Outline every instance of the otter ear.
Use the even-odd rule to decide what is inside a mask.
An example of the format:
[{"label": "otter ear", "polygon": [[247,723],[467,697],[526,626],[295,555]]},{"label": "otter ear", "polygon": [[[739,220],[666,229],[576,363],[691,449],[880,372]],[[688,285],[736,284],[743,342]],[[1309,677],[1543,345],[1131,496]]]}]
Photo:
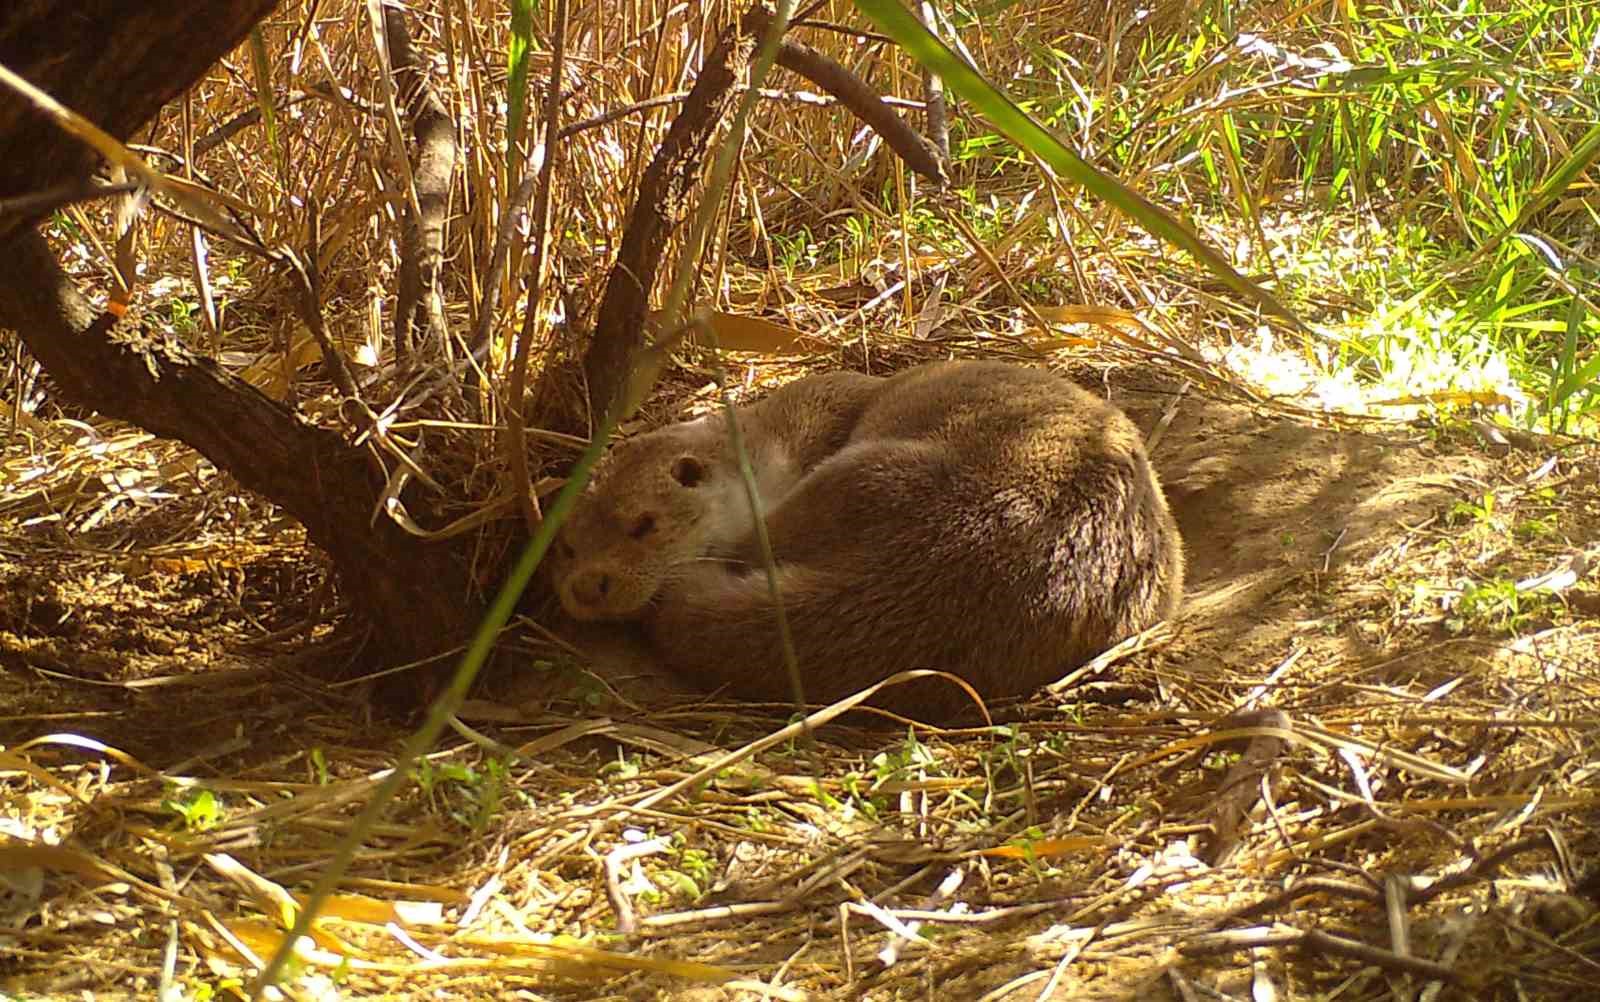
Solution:
[{"label": "otter ear", "polygon": [[682,455],[675,460],[670,471],[673,479],[682,486],[691,488],[696,487],[705,479],[707,472],[703,463],[697,458],[691,455]]}]

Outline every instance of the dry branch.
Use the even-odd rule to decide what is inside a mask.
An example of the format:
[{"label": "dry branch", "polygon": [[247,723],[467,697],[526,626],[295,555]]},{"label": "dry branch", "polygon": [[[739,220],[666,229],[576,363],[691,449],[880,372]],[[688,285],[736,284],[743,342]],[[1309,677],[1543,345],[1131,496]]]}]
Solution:
[{"label": "dry branch", "polygon": [[1280,761],[1288,745],[1277,732],[1290,731],[1293,725],[1288,715],[1280,710],[1268,710],[1238,715],[1219,724],[1219,728],[1254,727],[1267,729],[1269,733],[1259,734],[1251,738],[1242,756],[1229,770],[1220,787],[1210,813],[1213,834],[1201,855],[1209,865],[1220,866],[1229,861],[1248,833],[1250,812],[1267,791],[1269,773]]},{"label": "dry branch", "polygon": [[650,294],[667,240],[687,212],[689,192],[713,138],[730,109],[736,81],[755,50],[755,36],[738,24],[725,28],[707,58],[681,110],[643,176],[597,315],[593,338],[583,361],[590,402],[598,409],[609,407],[623,387],[633,356],[644,344]]},{"label": "dry branch", "polygon": [[[609,274],[584,366],[592,407],[609,407],[624,384],[631,360],[644,343],[649,298],[667,239],[687,213],[687,197],[711,141],[731,107],[736,81],[748,63],[756,41],[772,23],[769,13],[757,5],[720,35],[663,142],[642,177],[616,261]],[[782,41],[776,63],[811,80],[875,130],[911,168],[942,185],[947,178],[935,147],[913,129],[874,91],[842,65],[803,44]]]},{"label": "dry branch", "polygon": [[409,197],[405,203],[395,321],[395,359],[403,363],[419,348],[425,355],[445,350],[447,331],[441,287],[448,200],[457,157],[455,124],[427,79],[426,65],[412,45],[402,9],[386,4],[383,8],[384,28],[401,108],[408,117],[416,144],[414,156],[415,203]]},{"label": "dry branch", "polygon": [[[943,82],[939,76],[924,66],[922,74],[924,88],[925,122],[929,140],[942,163],[949,164],[950,150],[948,110]],[[938,15],[930,0],[919,0],[914,9],[919,20],[929,32],[938,34]]]},{"label": "dry branch", "polygon": [[[386,519],[371,518],[383,495],[383,472],[364,453],[177,342],[98,313],[61,268],[47,242],[16,217],[0,227],[0,254],[9,264],[0,275],[0,323],[15,330],[65,396],[156,434],[186,442],[249,489],[277,503],[304,525],[311,540],[330,555],[355,604],[372,620],[377,654],[391,664],[434,655],[463,635],[473,613],[464,571],[446,550],[427,546]],[[273,7],[271,0],[217,0],[187,5],[66,4],[64,0],[33,0],[0,12],[0,59],[122,141],[192,83]],[[13,152],[0,167],[0,196],[82,182],[97,161],[94,153],[19,100],[0,100],[0,145]]]},{"label": "dry branch", "polygon": [[874,129],[905,162],[907,166],[941,187],[947,179],[937,148],[914,130],[873,90],[841,64],[803,44],[786,40],[780,46],[777,58],[778,64],[804,76],[836,98],[858,118]]},{"label": "dry branch", "polygon": [[1201,955],[1278,946],[1296,946],[1306,950],[1348,958],[1389,970],[1420,975],[1429,979],[1456,984],[1464,984],[1465,978],[1453,968],[1421,958],[1407,956],[1319,930],[1301,930],[1286,926],[1276,926],[1270,929],[1237,930],[1199,937],[1181,945],[1180,950],[1187,955]]}]

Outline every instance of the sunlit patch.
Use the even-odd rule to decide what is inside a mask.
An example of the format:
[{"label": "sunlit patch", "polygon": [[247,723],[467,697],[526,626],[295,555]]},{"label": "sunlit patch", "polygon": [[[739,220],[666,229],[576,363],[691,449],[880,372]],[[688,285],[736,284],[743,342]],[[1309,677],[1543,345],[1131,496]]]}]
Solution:
[{"label": "sunlit patch", "polygon": [[1482,340],[1458,339],[1453,344],[1418,332],[1448,328],[1451,311],[1422,311],[1408,318],[1407,327],[1390,323],[1383,311],[1370,316],[1353,331],[1314,345],[1309,351],[1279,342],[1271,330],[1260,327],[1252,338],[1225,345],[1199,345],[1201,355],[1220,363],[1263,394],[1317,410],[1410,419],[1430,413],[1445,413],[1475,404],[1499,411],[1518,424],[1527,420],[1531,400],[1514,379],[1505,353]]}]

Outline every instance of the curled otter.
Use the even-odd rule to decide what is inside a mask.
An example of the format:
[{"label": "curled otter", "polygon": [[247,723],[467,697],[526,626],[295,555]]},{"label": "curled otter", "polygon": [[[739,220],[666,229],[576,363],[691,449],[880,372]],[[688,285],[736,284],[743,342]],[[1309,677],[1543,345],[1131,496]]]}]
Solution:
[{"label": "curled otter", "polygon": [[[1121,412],[1065,379],[1042,370],[999,362],[944,362],[920,366],[885,379],[844,372],[802,378],[737,411],[766,512],[766,525],[808,700],[836,700],[904,669],[935,668],[958,674],[986,699],[1026,694],[1173,612],[1182,594],[1183,546],[1136,428]],[[618,444],[604,462],[558,538],[551,574],[564,609],[577,620],[639,620],[664,665],[698,684],[754,700],[790,699],[775,615],[751,511],[722,415],[666,427]],[[897,687],[878,703],[929,719],[949,716],[969,700],[946,682],[927,680]]]}]

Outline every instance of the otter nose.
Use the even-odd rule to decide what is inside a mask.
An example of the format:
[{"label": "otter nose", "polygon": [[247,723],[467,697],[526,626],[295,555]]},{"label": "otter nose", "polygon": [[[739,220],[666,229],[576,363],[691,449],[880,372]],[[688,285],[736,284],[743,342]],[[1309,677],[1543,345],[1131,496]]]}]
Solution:
[{"label": "otter nose", "polygon": [[570,581],[569,588],[573,599],[585,607],[596,607],[603,604],[611,589],[612,581],[609,575],[600,569],[587,569],[576,572]]}]

